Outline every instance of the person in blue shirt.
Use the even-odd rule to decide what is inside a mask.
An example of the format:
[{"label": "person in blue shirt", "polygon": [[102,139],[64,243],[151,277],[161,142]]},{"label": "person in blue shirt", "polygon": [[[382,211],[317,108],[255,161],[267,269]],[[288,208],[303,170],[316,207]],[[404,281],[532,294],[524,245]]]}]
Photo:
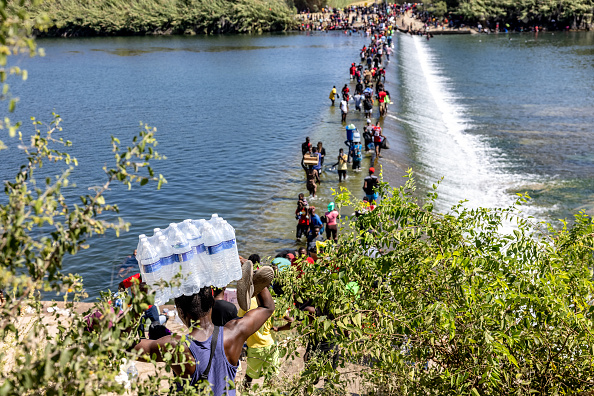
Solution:
[{"label": "person in blue shirt", "polygon": [[356,171],[360,171],[361,169],[362,153],[363,148],[359,138],[359,141],[356,141],[351,144],[349,152],[350,156],[352,159],[352,169]]},{"label": "person in blue shirt", "polygon": [[319,234],[323,234],[323,223],[320,217],[315,212],[315,207],[311,206],[310,208],[309,206],[310,226],[310,233],[314,233],[315,228],[318,227],[319,229]]},{"label": "person in blue shirt", "polygon": [[314,169],[318,171],[318,174],[321,170],[322,166],[321,156],[319,152],[317,147],[313,147],[312,150],[312,155],[318,157],[318,161],[317,165],[314,165],[313,168]]}]

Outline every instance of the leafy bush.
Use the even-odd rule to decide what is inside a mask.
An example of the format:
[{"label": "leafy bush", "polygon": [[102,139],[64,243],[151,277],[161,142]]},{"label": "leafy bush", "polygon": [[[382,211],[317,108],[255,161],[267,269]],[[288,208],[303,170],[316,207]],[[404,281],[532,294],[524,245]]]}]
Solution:
[{"label": "leafy bush", "polygon": [[552,20],[569,22],[576,28],[583,28],[592,24],[594,12],[594,4],[589,0],[564,1],[552,0],[540,1],[536,2],[529,0],[516,1],[506,0],[493,0],[479,1],[460,0],[455,8],[453,5],[448,4],[448,8],[470,20],[493,20],[506,21],[514,24],[519,22],[524,23],[548,23]]},{"label": "leafy bush", "polygon": [[[521,195],[513,206],[503,209],[468,209],[461,203],[444,214],[434,212],[432,207],[438,194],[432,193],[423,205],[415,197],[415,181],[410,177],[404,187],[392,190],[385,182],[381,186],[381,201],[374,211],[343,222],[338,245],[322,254],[314,265],[302,265],[305,273],[299,278],[292,272],[283,276],[285,307],[308,300],[321,314],[311,324],[305,319],[298,330],[304,337],[332,340],[341,350],[343,364],[359,363],[360,373],[342,378],[327,364],[319,364],[301,376],[299,386],[308,387],[319,376],[328,376],[333,384],[356,379],[366,381],[368,388],[382,394],[405,395],[449,394],[487,395],[528,394],[568,394],[587,390],[594,385],[592,279],[593,221],[583,213],[577,214],[571,228],[566,224],[559,230],[524,217],[518,209],[527,198]],[[344,189],[336,198],[339,207],[358,207],[360,202]],[[355,281],[360,289],[354,294],[346,285]],[[300,342],[295,340],[286,351],[290,355]],[[293,308],[293,314],[305,318],[304,314]],[[513,222],[513,231],[503,232]]]},{"label": "leafy bush", "polygon": [[280,31],[292,28],[296,24],[293,12],[282,0],[215,0],[211,1],[201,0],[124,0],[120,1],[104,0],[97,1],[89,0],[50,0],[30,8],[33,15],[47,14],[51,22],[48,27],[42,29],[42,34],[55,35],[121,35],[154,34],[213,33],[237,32],[242,33],[255,33],[267,31]]},{"label": "leafy bush", "polygon": [[[287,309],[300,320],[297,338],[288,338],[281,344],[285,357],[292,358],[300,345],[324,341],[335,345],[340,354],[339,365],[351,372],[335,371],[330,360],[335,354],[310,355],[305,370],[287,382],[269,382],[258,394],[310,394],[319,378],[324,377],[324,394],[342,394],[350,381],[363,381],[369,394],[397,395],[458,394],[471,395],[578,394],[594,387],[592,280],[594,224],[584,213],[577,213],[571,226],[564,222],[559,230],[522,215],[520,208],[528,197],[519,196],[515,205],[502,209],[467,209],[462,202],[447,213],[436,213],[433,208],[438,193],[432,192],[423,203],[417,197],[411,173],[405,186],[394,190],[385,182],[379,185],[381,201],[373,211],[343,220],[338,244],[325,247],[315,264],[300,263],[280,275],[279,284],[285,292],[278,297],[278,310]],[[112,138],[114,165],[105,167],[105,182],[74,202],[61,193],[69,184],[68,175],[78,161],[67,153],[70,143],[60,138],[60,118],[56,115],[47,128],[34,119],[32,137],[24,138],[19,125],[4,117],[3,129],[11,136],[16,135],[27,160],[5,184],[5,197],[0,204],[0,284],[7,289],[6,300],[0,307],[0,395],[46,394],[51,395],[126,393],[126,384],[117,380],[122,358],[135,358],[128,350],[137,342],[138,317],[153,299],[136,290],[125,298],[122,310],[112,308],[104,298],[93,307],[104,317],[89,332],[84,318],[56,313],[52,321],[45,317],[39,291],[62,293],[66,309],[85,295],[81,277],[62,273],[62,258],[85,248],[88,238],[112,229],[119,233],[129,227],[123,220],[107,221],[100,214],[119,210],[102,195],[113,182],[127,185],[165,182],[151,167],[150,162],[158,159],[154,129],[144,126],[128,148],[121,148],[118,138]],[[10,64],[11,54],[37,53],[25,13],[0,21],[0,73],[3,85],[11,75],[27,76]],[[140,395],[163,393],[177,381],[171,375],[171,365],[185,360],[179,348],[165,352],[166,365],[155,367],[155,378],[133,384],[133,391]],[[366,209],[350,192],[342,189],[335,199],[340,209]],[[3,100],[8,101],[7,111],[12,111],[16,102],[5,84]],[[307,302],[318,311],[311,317],[295,308]],[[185,387],[181,394],[204,394],[203,389]],[[56,177],[38,178],[40,168]],[[6,3],[0,3],[0,14],[6,14]]]}]

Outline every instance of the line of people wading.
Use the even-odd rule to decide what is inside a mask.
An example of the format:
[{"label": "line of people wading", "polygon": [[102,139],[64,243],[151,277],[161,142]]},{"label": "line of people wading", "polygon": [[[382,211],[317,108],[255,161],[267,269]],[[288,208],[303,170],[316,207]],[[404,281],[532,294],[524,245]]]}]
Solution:
[{"label": "line of people wading", "polygon": [[[290,329],[294,319],[282,312],[275,312],[275,304],[269,289],[271,285],[276,295],[282,294],[282,288],[273,282],[275,273],[292,266],[301,274],[308,263],[314,263],[320,250],[338,240],[338,223],[340,216],[333,202],[329,203],[323,216],[318,215],[314,206],[309,205],[304,195],[300,193],[295,214],[298,221],[296,236],[299,240],[305,235],[309,243],[297,251],[290,250],[277,255],[270,266],[261,266],[259,255],[253,254],[247,259],[242,259],[242,278],[237,283],[237,306],[225,300],[225,288],[204,287],[196,294],[175,298],[175,310],[178,317],[188,329],[187,341],[182,341],[181,336],[172,334],[166,326],[167,315],[161,315],[158,307],[152,306],[144,313],[138,333],[139,341],[134,349],[140,353],[140,359],[150,361],[151,357],[163,362],[171,345],[181,347],[188,363],[171,365],[173,374],[183,383],[195,385],[208,380],[215,396],[235,394],[235,381],[242,353],[247,350],[247,367],[243,385],[248,386],[267,372],[276,372],[280,366],[273,333]],[[347,133],[346,148],[340,148],[337,160],[331,167],[338,170],[339,182],[346,180],[349,162],[353,172],[361,172],[364,152],[370,153],[371,164],[381,158],[381,148],[387,148],[387,141],[383,135],[380,121],[389,109],[390,96],[384,87],[386,67],[389,61],[393,31],[383,7],[375,10],[378,16],[369,45],[361,48],[359,66],[352,62],[348,74],[355,93],[351,96],[349,84],[345,84],[340,93],[333,89],[330,97],[333,106],[340,94],[341,119]],[[313,146],[307,137],[302,146],[302,164],[311,198],[315,198],[326,153],[322,141]],[[316,354],[328,359],[336,369],[340,353],[330,339],[312,339],[306,344],[305,364]],[[363,181],[365,207],[359,213],[374,210],[378,196],[375,190],[378,183],[374,167],[369,165],[369,174]],[[300,296],[302,303],[296,303],[297,308],[305,312],[311,317],[332,314],[313,307],[307,296]],[[148,291],[139,273],[122,280],[120,289],[125,290],[136,284],[140,284],[140,292]],[[357,112],[365,114],[365,123],[362,135],[354,124],[347,125],[348,120]],[[96,311],[87,315],[88,332],[93,330],[97,321],[104,320],[104,313]],[[124,271],[138,268],[138,263],[134,255],[127,258],[125,266],[120,271],[122,277],[127,276]],[[374,125],[371,119],[375,106],[378,117]],[[352,103],[355,107],[354,112],[348,111]],[[351,285],[355,293],[358,285]],[[111,309],[115,310],[119,307],[115,304]]]},{"label": "line of people wading", "polygon": [[[363,46],[359,54],[360,63],[352,63],[348,69],[350,83],[345,84],[339,93],[334,85],[329,95],[332,107],[340,99],[341,122],[346,131],[345,148],[339,148],[337,160],[329,169],[337,169],[339,182],[346,181],[349,163],[353,172],[360,172],[365,152],[370,154],[372,164],[381,158],[381,150],[389,148],[388,143],[381,126],[381,121],[388,112],[388,108],[391,101],[390,94],[385,88],[386,68],[389,63],[392,50],[393,27],[389,25],[373,34],[368,46]],[[336,240],[336,219],[333,215],[334,202],[330,202],[326,214],[320,217],[315,212],[316,208],[307,204],[304,194],[300,194],[295,214],[297,222],[296,237],[299,242],[303,236],[307,237],[308,254],[312,254],[316,249],[315,242],[319,242],[325,229],[327,240]],[[308,136],[301,147],[302,156],[301,165],[305,173],[306,187],[311,199],[316,199],[327,153],[322,141],[313,146]],[[375,204],[378,197],[375,188],[378,182],[374,166],[369,166],[369,175],[363,180],[364,200],[370,207]],[[362,126],[363,133],[352,123],[347,125],[349,116],[360,119],[363,114],[366,123]],[[377,119],[374,124],[371,119],[376,111]],[[354,86],[352,95],[350,89]]]}]

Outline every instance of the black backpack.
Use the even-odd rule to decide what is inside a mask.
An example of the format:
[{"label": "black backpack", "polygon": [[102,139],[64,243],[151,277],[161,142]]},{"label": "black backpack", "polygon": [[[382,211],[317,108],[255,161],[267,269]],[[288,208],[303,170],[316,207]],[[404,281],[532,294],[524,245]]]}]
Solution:
[{"label": "black backpack", "polygon": [[378,183],[378,181],[377,177],[370,177],[365,179],[367,182],[367,188],[365,189],[365,193],[368,195],[370,195],[374,193],[374,190]]}]

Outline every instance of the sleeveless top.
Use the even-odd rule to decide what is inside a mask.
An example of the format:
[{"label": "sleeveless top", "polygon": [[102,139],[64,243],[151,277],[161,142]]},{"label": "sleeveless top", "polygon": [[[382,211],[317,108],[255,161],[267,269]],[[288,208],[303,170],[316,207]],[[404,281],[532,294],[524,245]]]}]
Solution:
[{"label": "sleeveless top", "polygon": [[[223,395],[230,396],[235,396],[235,389],[231,389],[229,382],[234,383],[237,370],[237,366],[233,366],[227,359],[224,349],[224,334],[223,327],[219,327],[219,333],[216,347],[208,377],[211,388],[215,396],[219,396]],[[212,335],[205,341],[201,342],[194,339],[188,335],[190,343],[189,348],[196,362],[196,368],[194,374],[192,375],[190,384],[193,385],[199,382],[199,378],[206,368],[210,357],[210,351]]]}]

